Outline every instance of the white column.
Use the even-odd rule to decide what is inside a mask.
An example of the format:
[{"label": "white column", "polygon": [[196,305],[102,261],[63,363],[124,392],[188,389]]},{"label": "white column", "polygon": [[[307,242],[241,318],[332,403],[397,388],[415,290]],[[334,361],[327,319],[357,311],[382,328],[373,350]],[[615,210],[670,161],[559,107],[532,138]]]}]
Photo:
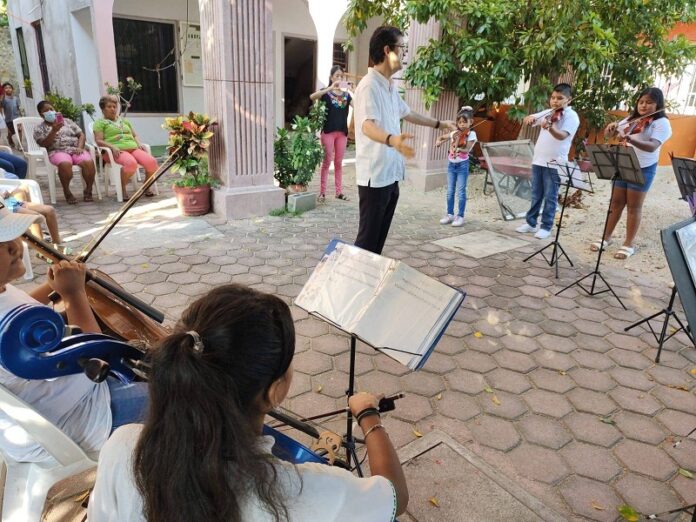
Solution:
[{"label": "white column", "polygon": [[117,85],[118,79],[115,45],[113,26],[113,6],[114,0],[93,0],[93,13],[92,26],[94,33],[94,40],[97,52],[100,81],[99,83],[102,94],[106,94],[106,88],[104,84],[107,82],[112,85]]},{"label": "white column", "polygon": [[267,214],[269,210],[285,206],[284,191],[273,184],[273,148],[274,128],[273,93],[272,0],[199,0],[203,56],[204,91],[206,112],[220,122],[210,148],[210,171],[222,182],[222,186],[214,191],[213,205],[215,213],[233,219]]},{"label": "white column", "polygon": [[316,87],[321,88],[326,87],[329,79],[330,70],[333,64],[333,50],[334,38],[337,26],[347,9],[348,5],[348,0],[309,0],[309,10],[316,29],[317,37],[317,68]]},{"label": "white column", "polygon": [[[447,147],[435,148],[436,137],[443,131],[404,122],[404,132],[415,135],[414,144],[417,156],[408,162],[408,171],[407,180],[420,190],[427,191],[446,185],[447,153]],[[427,110],[423,101],[423,94],[421,89],[406,87],[405,101],[413,111],[441,120],[454,120],[458,109],[458,97],[451,91],[444,92],[436,103]],[[431,38],[435,39],[439,38],[440,28],[437,22],[431,20],[425,24],[416,23],[412,21],[408,30],[408,60],[414,60],[419,47],[426,45]]]}]

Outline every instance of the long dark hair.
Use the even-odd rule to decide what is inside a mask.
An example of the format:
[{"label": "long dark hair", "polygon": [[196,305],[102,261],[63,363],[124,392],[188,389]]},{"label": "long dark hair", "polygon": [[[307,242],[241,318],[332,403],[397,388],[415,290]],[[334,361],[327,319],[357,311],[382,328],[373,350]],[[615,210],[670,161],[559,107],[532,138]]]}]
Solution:
[{"label": "long dark hair", "polygon": [[633,111],[629,118],[629,120],[639,117],[638,110],[638,101],[645,95],[649,96],[656,104],[656,109],[658,112],[652,116],[653,121],[662,118],[667,117],[664,110],[665,104],[663,92],[658,87],[651,87],[642,90],[636,99]]},{"label": "long dark hair", "polygon": [[332,79],[333,75],[338,71],[345,72],[342,67],[343,66],[337,65],[333,65],[330,70],[330,74],[329,79],[328,86],[331,86],[333,82]]},{"label": "long dark hair", "polygon": [[[259,449],[253,422],[260,413],[260,400],[265,398],[270,385],[286,373],[294,356],[295,342],[294,326],[288,306],[279,298],[239,285],[227,285],[215,289],[189,306],[172,333],[153,350],[151,362],[149,414],[134,453],[134,473],[137,486],[143,498],[145,516],[148,522],[170,522],[200,520],[225,522],[242,520],[242,508],[248,495],[256,495],[262,506],[278,520],[287,519],[288,515],[272,459]],[[199,334],[203,349],[197,352],[191,329]]]}]

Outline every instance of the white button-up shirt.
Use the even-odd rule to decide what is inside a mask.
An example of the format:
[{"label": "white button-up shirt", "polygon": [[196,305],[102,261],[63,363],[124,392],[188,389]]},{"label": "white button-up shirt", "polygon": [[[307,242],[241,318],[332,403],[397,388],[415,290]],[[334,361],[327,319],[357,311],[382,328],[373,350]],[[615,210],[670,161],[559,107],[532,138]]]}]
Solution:
[{"label": "white button-up shirt", "polygon": [[404,179],[405,169],[404,157],[394,149],[367,137],[361,130],[364,120],[374,120],[378,127],[395,136],[401,134],[401,120],[411,112],[400,96],[394,83],[373,68],[369,68],[367,74],[359,83],[354,94],[354,106],[356,153],[356,177],[358,185],[377,188],[387,186]]}]

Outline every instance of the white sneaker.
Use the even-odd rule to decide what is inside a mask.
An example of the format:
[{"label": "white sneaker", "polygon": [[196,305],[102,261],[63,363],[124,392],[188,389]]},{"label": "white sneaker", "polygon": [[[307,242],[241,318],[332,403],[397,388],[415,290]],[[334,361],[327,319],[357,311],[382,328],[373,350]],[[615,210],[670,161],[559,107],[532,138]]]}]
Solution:
[{"label": "white sneaker", "polygon": [[530,226],[526,223],[524,223],[524,224],[516,228],[516,232],[523,233],[531,233],[537,231],[536,227],[532,227]]},{"label": "white sneaker", "polygon": [[540,229],[535,233],[534,237],[538,239],[544,239],[548,238],[551,234],[551,230]]},{"label": "white sneaker", "polygon": [[464,218],[463,217],[457,216],[452,223],[452,226],[455,227],[459,227],[463,226],[464,222]]},{"label": "white sneaker", "polygon": [[450,214],[449,214],[445,216],[440,220],[440,224],[442,224],[444,225],[452,223],[454,220],[454,216]]}]

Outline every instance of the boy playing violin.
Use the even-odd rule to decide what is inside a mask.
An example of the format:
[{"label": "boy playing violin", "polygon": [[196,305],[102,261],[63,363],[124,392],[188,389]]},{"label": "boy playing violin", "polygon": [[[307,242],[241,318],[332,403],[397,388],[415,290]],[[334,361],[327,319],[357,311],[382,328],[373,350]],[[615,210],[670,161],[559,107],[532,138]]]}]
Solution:
[{"label": "boy playing violin", "polygon": [[[106,441],[112,430],[121,425],[141,419],[146,406],[147,388],[145,383],[122,384],[112,377],[101,383],[94,383],[82,374],[66,376],[50,380],[27,380],[16,376],[0,366],[0,384],[31,405],[48,420],[62,430],[87,452],[97,452]],[[18,214],[6,209],[0,198],[0,320],[13,309],[24,304],[47,304],[50,292],[54,291],[62,297],[68,324],[77,326],[84,332],[101,332],[90,306],[85,289],[85,265],[74,261],[62,261],[48,268],[48,281],[28,294],[10,284],[24,274],[22,234],[41,217],[37,214]],[[13,423],[0,410],[0,452],[19,462],[40,462],[51,458],[28,435],[23,429]]]},{"label": "boy playing violin", "polygon": [[625,207],[627,207],[626,236],[623,244],[613,257],[617,259],[626,259],[635,253],[634,242],[641,223],[643,203],[655,177],[661,145],[671,137],[672,130],[664,111],[664,97],[661,89],[652,87],[641,92],[631,115],[618,122],[610,123],[605,130],[605,138],[617,134],[625,145],[634,148],[645,182],[642,186],[618,180],[614,181],[609,217],[603,241],[592,243],[589,247],[594,251],[608,247],[612,242],[612,235]]},{"label": "boy playing violin", "polygon": [[[556,169],[547,165],[554,161],[567,161],[573,137],[579,126],[579,118],[576,112],[568,105],[571,99],[571,86],[562,82],[554,87],[550,99],[550,109],[525,117],[524,123],[531,126],[541,126],[541,131],[535,146],[532,164],[532,199],[530,208],[526,215],[526,222],[515,230],[521,233],[530,233],[535,232],[534,237],[541,239],[549,238],[552,229],[556,210],[560,180]],[[537,230],[538,217],[542,208],[541,225]]]}]

